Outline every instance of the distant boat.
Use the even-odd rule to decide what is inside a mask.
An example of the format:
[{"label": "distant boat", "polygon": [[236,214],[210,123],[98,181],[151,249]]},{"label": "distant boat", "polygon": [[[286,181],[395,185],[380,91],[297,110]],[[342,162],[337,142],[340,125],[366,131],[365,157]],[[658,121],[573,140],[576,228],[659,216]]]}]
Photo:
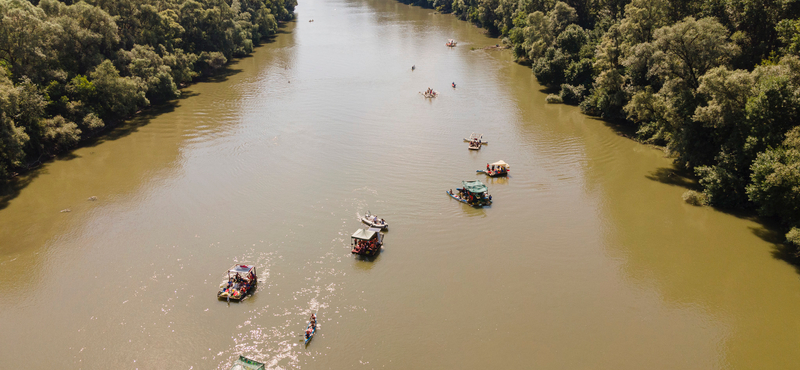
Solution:
[{"label": "distant boat", "polygon": [[454,47],[458,44],[457,43],[455,40],[451,39],[450,38],[446,44],[446,46],[450,47]]},{"label": "distant boat", "polygon": [[476,172],[480,173],[484,173],[489,176],[492,177],[506,176],[510,170],[510,166],[506,163],[501,160],[491,164],[487,164],[487,170],[477,170]]},{"label": "distant boat", "polygon": [[435,98],[438,96],[438,92],[434,91],[429,91],[431,92],[424,92],[426,93],[419,92],[426,98]]},{"label": "distant boat", "polygon": [[466,138],[462,139],[466,142],[469,142],[477,140],[480,141],[481,144],[484,145],[488,144],[488,142],[482,140],[482,134],[472,132],[469,138]]}]

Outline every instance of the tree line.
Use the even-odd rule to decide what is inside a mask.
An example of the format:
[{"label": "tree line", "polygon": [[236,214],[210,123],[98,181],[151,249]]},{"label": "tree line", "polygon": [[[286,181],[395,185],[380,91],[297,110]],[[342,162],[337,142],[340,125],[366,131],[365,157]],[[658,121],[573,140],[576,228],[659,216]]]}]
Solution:
[{"label": "tree line", "polygon": [[620,122],[634,129],[639,140],[665,147],[675,159],[677,165],[694,173],[703,189],[702,193],[690,191],[683,195],[689,201],[730,209],[754,209],[764,216],[776,218],[785,229],[787,241],[800,248],[800,129],[798,119],[800,98],[800,2],[786,0],[399,0],[452,13],[461,19],[475,23],[502,38],[520,62],[530,65],[540,83],[558,92],[547,97],[548,101],[579,105],[584,113]]},{"label": "tree line", "polygon": [[292,19],[297,0],[91,0],[76,2],[69,0],[0,0],[0,181],[34,162],[74,147],[83,139],[103,129],[106,124],[128,117],[144,107],[165,102],[180,96],[179,86],[200,76],[213,74],[232,58],[248,55],[258,43],[277,32],[278,22]]}]

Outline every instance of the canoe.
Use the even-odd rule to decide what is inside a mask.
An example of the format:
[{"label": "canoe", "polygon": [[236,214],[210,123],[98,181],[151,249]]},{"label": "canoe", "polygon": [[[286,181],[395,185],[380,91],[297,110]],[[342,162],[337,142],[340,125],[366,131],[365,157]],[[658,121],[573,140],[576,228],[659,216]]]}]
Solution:
[{"label": "canoe", "polygon": [[[304,344],[307,345],[309,345],[308,344],[314,336],[318,326],[320,325],[317,317],[317,326],[314,327],[311,334],[308,338],[305,338]],[[307,331],[310,326],[311,328],[311,324],[310,321],[306,329]],[[305,330],[303,336],[305,337]]]},{"label": "canoe", "polygon": [[378,228],[382,230],[388,230],[388,224],[385,220],[385,219],[378,218],[378,222],[376,222],[372,221],[372,217],[370,216],[376,216],[374,215],[373,215],[368,212],[368,213],[361,217],[361,221],[366,224],[372,227]]},{"label": "canoe", "polygon": [[456,200],[465,204],[471,205],[467,202],[467,201],[459,197],[454,193],[455,194],[452,194],[448,191],[445,192],[452,198]]}]

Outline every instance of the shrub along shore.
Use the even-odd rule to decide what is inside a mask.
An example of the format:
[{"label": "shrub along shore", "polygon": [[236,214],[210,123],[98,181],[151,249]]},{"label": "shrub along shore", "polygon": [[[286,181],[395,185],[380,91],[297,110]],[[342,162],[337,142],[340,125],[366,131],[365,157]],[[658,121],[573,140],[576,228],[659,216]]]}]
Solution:
[{"label": "shrub along shore", "polygon": [[578,105],[584,113],[620,123],[636,131],[637,140],[666,148],[676,164],[697,177],[703,193],[687,192],[683,198],[695,204],[707,204],[726,209],[753,209],[763,216],[775,219],[785,228],[787,243],[800,246],[800,100],[800,2],[785,0],[602,0],[594,2],[573,0],[398,0],[404,3],[428,7],[473,23],[502,38],[519,62],[530,66],[541,84],[558,92],[549,96],[547,101]]},{"label": "shrub along shore", "polygon": [[82,140],[100,132],[108,125],[129,117],[144,107],[161,104],[180,96],[179,87],[201,76],[211,76],[232,58],[248,55],[261,41],[277,33],[278,23],[292,19],[296,0],[91,0],[78,2],[49,0],[0,0],[0,181],[28,168],[42,160],[77,147]]}]

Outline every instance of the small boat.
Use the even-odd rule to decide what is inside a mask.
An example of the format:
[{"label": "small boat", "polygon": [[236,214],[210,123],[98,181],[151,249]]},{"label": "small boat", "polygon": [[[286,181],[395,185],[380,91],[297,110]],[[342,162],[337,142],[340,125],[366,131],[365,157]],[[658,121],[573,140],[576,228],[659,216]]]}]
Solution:
[{"label": "small boat", "polygon": [[454,47],[458,44],[457,43],[455,40],[451,39],[450,38],[446,44],[446,46],[450,47]]},{"label": "small boat", "polygon": [[483,145],[489,144],[488,143],[488,142],[482,140],[482,134],[472,132],[469,138],[464,138],[463,140],[466,142],[478,141]]},{"label": "small boat", "polygon": [[419,92],[426,98],[435,98],[438,96],[438,92],[434,91],[430,91],[432,92],[423,92],[425,93]]},{"label": "small boat", "polygon": [[487,164],[486,170],[477,170],[476,173],[484,173],[489,176],[492,177],[506,176],[510,170],[510,166],[506,163],[501,160],[491,164]]},{"label": "small boat", "polygon": [[452,198],[469,205],[478,208],[492,204],[492,198],[488,193],[488,189],[484,184],[477,180],[471,181],[462,181],[463,188],[457,188],[457,193],[452,192],[451,190],[445,192]]},{"label": "small boat", "polygon": [[452,88],[456,89],[454,88],[456,88],[456,84],[454,82],[451,84]]},{"label": "small boat", "polygon": [[249,265],[237,264],[230,268],[227,272],[223,281],[220,285],[220,289],[217,296],[220,299],[239,301],[249,294],[255,291],[257,280],[256,269],[254,265]]},{"label": "small boat", "polygon": [[[304,344],[307,345],[311,341],[315,334],[317,329],[317,325],[316,316],[315,314],[312,314],[312,318],[314,319],[314,323],[312,325],[312,321],[309,321],[308,325],[306,328],[306,332],[304,332],[304,339],[305,337]],[[305,334],[307,332],[310,327],[312,330],[309,336]]]},{"label": "small boat", "polygon": [[468,144],[468,149],[473,150],[478,150],[480,149],[482,145],[481,142],[476,140],[477,141],[473,141]]},{"label": "small boat", "polygon": [[414,71],[415,69],[415,65],[412,65],[411,70]]},{"label": "small boat", "polygon": [[388,223],[383,219],[379,218],[375,215],[372,214],[368,211],[365,215],[361,217],[361,221],[371,227],[378,228],[384,230],[388,230]]},{"label": "small boat", "polygon": [[240,355],[238,360],[234,362],[230,370],[265,370],[265,364],[248,358]]},{"label": "small boat", "polygon": [[381,229],[373,227],[366,230],[362,229],[358,229],[351,237],[351,244],[353,248],[350,253],[368,256],[375,256],[380,253],[383,242],[383,235],[380,233]]}]

